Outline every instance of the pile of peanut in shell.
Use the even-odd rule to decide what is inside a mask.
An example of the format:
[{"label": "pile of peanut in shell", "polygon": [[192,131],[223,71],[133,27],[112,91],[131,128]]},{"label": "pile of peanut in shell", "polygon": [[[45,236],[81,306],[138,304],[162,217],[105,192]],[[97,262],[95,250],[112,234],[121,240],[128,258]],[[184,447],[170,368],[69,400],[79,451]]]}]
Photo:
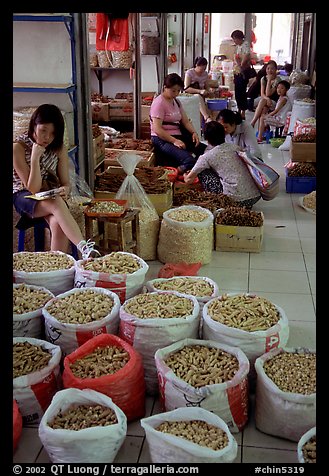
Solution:
[{"label": "pile of peanut in shell", "polygon": [[13,289],[13,314],[22,314],[31,312],[40,309],[53,297],[50,293],[45,290],[39,289],[29,286],[23,283],[16,285]]},{"label": "pile of peanut in shell", "polygon": [[13,344],[13,378],[15,378],[29,374],[41,370],[47,366],[51,358],[51,353],[47,350],[43,349],[41,346],[32,344],[28,342],[17,342]]},{"label": "pile of peanut in shell", "polygon": [[102,257],[89,260],[85,262],[81,265],[84,269],[97,272],[109,273],[128,274],[132,274],[138,270],[142,267],[139,261],[129,254],[125,254],[120,252],[113,252]]},{"label": "pile of peanut in shell", "polygon": [[241,294],[230,296],[225,294],[212,300],[208,307],[208,314],[213,320],[230,327],[239,329],[250,332],[266,330],[275,325],[280,320],[280,314],[276,306],[266,299],[255,295]]},{"label": "pile of peanut in shell", "polygon": [[143,319],[154,318],[185,318],[191,315],[193,311],[193,303],[190,298],[174,295],[176,294],[154,293],[149,294],[140,294],[130,299],[124,306],[125,311],[130,314]]},{"label": "pile of peanut in shell", "polygon": [[25,252],[15,253],[13,256],[13,267],[14,271],[37,272],[45,272],[54,271],[73,268],[74,264],[74,259],[63,253],[54,252],[50,251],[44,252]]},{"label": "pile of peanut in shell", "polygon": [[73,324],[85,324],[102,319],[111,313],[114,303],[113,299],[109,296],[107,294],[86,288],[82,290],[79,289],[77,292],[73,292],[64,297],[56,297],[53,301],[47,308],[47,310],[51,316],[62,322]]},{"label": "pile of peanut in shell", "polygon": [[82,379],[89,378],[97,378],[105,375],[114,374],[125,366],[130,359],[129,353],[122,348],[115,346],[108,345],[103,347],[96,347],[93,352],[81,358],[76,360],[72,363],[70,363],[70,368],[74,376]]},{"label": "pile of peanut in shell", "polygon": [[296,393],[305,395],[309,395],[316,392],[316,353],[281,352],[267,360],[264,364],[263,367],[266,374],[283,392]]},{"label": "pile of peanut in shell", "polygon": [[200,446],[209,448],[215,451],[221,450],[227,446],[229,441],[228,438],[227,433],[220,428],[201,420],[191,420],[189,421],[166,421],[160,424],[155,430],[168,434],[170,434],[187,440]]},{"label": "pile of peanut in shell", "polygon": [[305,463],[316,463],[316,436],[313,436],[303,445],[302,450],[303,456]]},{"label": "pile of peanut in shell", "polygon": [[206,280],[201,278],[187,277],[175,277],[161,281],[157,281],[153,282],[153,286],[158,290],[169,290],[187,294],[200,297],[212,296],[214,289],[211,283]]},{"label": "pile of peanut in shell", "polygon": [[96,404],[90,405],[80,405],[74,405],[70,407],[65,411],[61,411],[55,416],[51,422],[48,422],[48,426],[55,430],[58,429],[78,431],[86,428],[112,425],[118,423],[118,421],[115,412],[110,408],[103,405]]},{"label": "pile of peanut in shell", "polygon": [[221,349],[213,347],[209,347],[201,345],[187,345],[180,350],[171,354],[165,359],[165,363],[175,374],[179,378],[196,388],[214,384],[220,384],[232,380],[234,376],[239,369],[239,363],[237,358],[233,355]]},{"label": "pile of peanut in shell", "polygon": [[124,212],[125,208],[121,205],[113,201],[97,201],[92,203],[93,204],[89,206],[88,212],[97,213],[120,213]]}]

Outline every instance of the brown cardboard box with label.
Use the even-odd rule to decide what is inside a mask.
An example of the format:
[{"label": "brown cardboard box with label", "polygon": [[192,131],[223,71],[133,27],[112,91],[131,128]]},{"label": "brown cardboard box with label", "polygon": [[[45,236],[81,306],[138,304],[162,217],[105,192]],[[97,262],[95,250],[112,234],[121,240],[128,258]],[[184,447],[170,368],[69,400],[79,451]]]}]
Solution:
[{"label": "brown cardboard box with label", "polygon": [[298,142],[291,141],[290,154],[291,161],[296,162],[316,162],[316,143]]}]

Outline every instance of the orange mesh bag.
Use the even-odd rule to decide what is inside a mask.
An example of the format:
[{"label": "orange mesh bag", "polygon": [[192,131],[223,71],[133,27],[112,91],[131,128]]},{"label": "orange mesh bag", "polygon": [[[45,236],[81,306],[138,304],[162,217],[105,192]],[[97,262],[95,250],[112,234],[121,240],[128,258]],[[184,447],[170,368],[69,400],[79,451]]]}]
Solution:
[{"label": "orange mesh bag", "polygon": [[[110,334],[101,334],[89,340],[82,345],[73,352],[65,357],[64,361],[63,384],[64,388],[72,388],[84,389],[88,388],[102,393],[112,398],[113,402],[125,413],[128,421],[143,417],[145,414],[145,386],[144,373],[141,355],[129,344],[117,336]],[[71,369],[70,365],[88,355],[94,352],[97,348],[106,346],[117,347],[121,348],[129,354],[129,360],[123,367],[112,374],[108,374],[93,378],[81,378],[74,375]]]},{"label": "orange mesh bag", "polygon": [[18,405],[15,399],[13,399],[13,451],[15,451],[17,447],[22,431],[22,416],[19,409]]}]

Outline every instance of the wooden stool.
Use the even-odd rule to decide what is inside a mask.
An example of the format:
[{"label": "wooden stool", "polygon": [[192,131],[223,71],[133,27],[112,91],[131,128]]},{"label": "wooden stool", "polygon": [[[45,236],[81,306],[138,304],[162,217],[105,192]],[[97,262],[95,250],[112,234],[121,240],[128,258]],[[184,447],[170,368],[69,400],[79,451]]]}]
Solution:
[{"label": "wooden stool", "polygon": [[[98,247],[99,251],[105,254],[111,251],[122,251],[129,252],[139,255],[139,244],[140,240],[139,231],[139,209],[127,209],[124,215],[118,217],[106,216],[96,216],[90,217],[85,214],[85,226],[86,240],[90,239],[95,242]],[[116,225],[117,239],[109,239],[104,226],[108,223],[112,223]],[[129,243],[126,240],[125,226],[131,221],[131,227],[132,239]],[[95,219],[97,223],[97,231],[96,235],[93,235],[93,222]]]}]

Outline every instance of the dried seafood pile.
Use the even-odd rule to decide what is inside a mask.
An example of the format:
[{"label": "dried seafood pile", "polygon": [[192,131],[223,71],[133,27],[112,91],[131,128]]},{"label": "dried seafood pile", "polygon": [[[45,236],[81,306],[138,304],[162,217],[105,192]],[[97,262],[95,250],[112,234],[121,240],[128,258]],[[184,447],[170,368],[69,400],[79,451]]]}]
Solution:
[{"label": "dried seafood pile", "polygon": [[117,138],[117,139],[110,141],[108,147],[118,149],[133,150],[148,151],[152,151],[153,149],[153,145],[151,140],[147,139],[141,139],[121,138]]},{"label": "dried seafood pile", "polygon": [[[166,169],[162,167],[143,167],[135,170],[135,176],[141,184],[147,194],[159,194],[166,193],[171,187],[171,182],[164,176]],[[111,173],[108,169],[103,172],[95,174],[95,190],[112,192],[116,193],[121,186],[127,174],[122,170],[116,172],[116,174]]]},{"label": "dried seafood pile", "polygon": [[201,191],[190,189],[180,192],[176,192],[174,196],[173,205],[178,206],[192,204],[206,208],[213,212],[220,208],[224,208],[232,206],[239,206],[232,198],[222,193],[218,194],[210,192]]},{"label": "dried seafood pile", "polygon": [[216,224],[237,226],[258,227],[263,225],[263,220],[262,213],[251,210],[246,209],[242,207],[241,208],[235,207],[228,207],[218,212],[216,219]]}]

